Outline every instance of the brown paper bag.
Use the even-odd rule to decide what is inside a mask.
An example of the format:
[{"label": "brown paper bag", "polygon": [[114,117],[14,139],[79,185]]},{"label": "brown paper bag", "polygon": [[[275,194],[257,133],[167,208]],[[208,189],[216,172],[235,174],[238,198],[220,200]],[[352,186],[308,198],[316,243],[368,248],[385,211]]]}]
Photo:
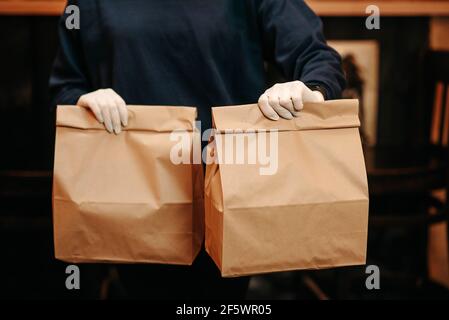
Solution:
[{"label": "brown paper bag", "polygon": [[[368,214],[368,193],[366,172],[359,133],[358,100],[338,100],[306,105],[297,119],[272,121],[263,117],[257,105],[212,108],[216,132],[213,143],[209,145],[210,157],[206,172],[205,192],[206,214],[206,249],[225,277],[300,269],[313,269],[365,264],[366,257]],[[277,152],[277,165],[270,165],[258,155],[256,163],[250,160],[249,151],[256,149]],[[244,152],[242,165],[242,145]]]},{"label": "brown paper bag", "polygon": [[195,128],[196,109],[184,107],[129,106],[129,124],[120,135],[109,134],[87,109],[76,106],[59,106],[57,112],[57,122],[53,190],[54,241],[56,258],[68,262],[140,263],[191,264],[199,251],[203,240],[203,180],[201,164],[173,164],[170,158],[171,149],[177,142],[170,138],[172,130],[192,142],[188,147],[200,142],[200,134]]}]

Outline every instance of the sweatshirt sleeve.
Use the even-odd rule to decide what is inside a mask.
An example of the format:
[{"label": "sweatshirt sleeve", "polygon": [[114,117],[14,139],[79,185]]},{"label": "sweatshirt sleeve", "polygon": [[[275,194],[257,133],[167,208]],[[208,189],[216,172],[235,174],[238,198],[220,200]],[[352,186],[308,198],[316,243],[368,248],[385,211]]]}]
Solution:
[{"label": "sweatshirt sleeve", "polygon": [[[83,52],[80,40],[80,30],[74,29],[68,29],[66,26],[66,20],[69,15],[65,12],[61,17],[58,28],[59,42],[59,47],[50,77],[49,83],[51,99],[53,106],[64,104],[76,104],[80,96],[91,91],[86,71],[86,65],[83,56]],[[67,5],[76,5],[77,1],[70,0]]]},{"label": "sweatshirt sleeve", "polygon": [[290,81],[299,80],[310,86],[318,86],[324,89],[326,99],[339,99],[345,83],[339,54],[327,45],[322,32],[322,24],[320,19],[307,5],[303,0],[260,0],[257,4],[257,12],[259,24],[261,29],[265,58],[276,64],[284,76]]}]

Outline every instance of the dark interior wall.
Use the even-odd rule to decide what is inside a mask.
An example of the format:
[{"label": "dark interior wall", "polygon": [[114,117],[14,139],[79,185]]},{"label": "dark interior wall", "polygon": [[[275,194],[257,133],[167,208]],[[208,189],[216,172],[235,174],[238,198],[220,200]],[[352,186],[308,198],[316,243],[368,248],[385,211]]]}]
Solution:
[{"label": "dark interior wall", "polygon": [[50,169],[52,161],[53,137],[53,114],[49,106],[48,87],[48,80],[51,67],[57,48],[57,17],[18,17],[0,16],[0,115],[1,119],[0,132],[2,151],[0,159],[0,170],[11,169]]},{"label": "dark interior wall", "polygon": [[[365,18],[353,17],[324,17],[323,21],[325,34],[328,39],[343,40],[350,39],[357,40],[378,40],[380,54],[378,128],[378,145],[393,145],[416,144],[426,141],[427,131],[427,125],[423,123],[421,116],[423,108],[430,108],[423,100],[422,79],[422,63],[428,46],[429,28],[429,19],[422,17],[381,17],[380,30],[368,30],[365,26]],[[430,109],[424,112],[430,113]]]}]

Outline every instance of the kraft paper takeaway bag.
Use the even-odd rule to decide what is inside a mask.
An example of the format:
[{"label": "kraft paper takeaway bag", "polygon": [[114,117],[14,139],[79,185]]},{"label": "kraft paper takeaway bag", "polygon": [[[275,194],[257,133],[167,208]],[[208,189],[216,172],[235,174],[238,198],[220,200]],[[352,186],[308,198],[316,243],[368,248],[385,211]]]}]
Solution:
[{"label": "kraft paper takeaway bag", "polygon": [[[76,106],[60,106],[57,110],[57,122],[53,190],[54,241],[56,258],[67,262],[142,263],[154,263],[190,265],[199,251],[203,240],[204,216],[202,173],[201,164],[192,165],[193,161],[181,164],[174,164],[169,155],[181,136],[187,143],[187,152],[192,156],[194,142],[200,143],[200,135],[195,128],[196,109],[185,107],[129,106],[129,124],[120,135],[109,134],[87,109]],[[172,130],[179,139],[171,139]]]},{"label": "kraft paper takeaway bag", "polygon": [[358,100],[336,100],[322,103],[306,104],[298,117],[292,120],[270,121],[263,116],[257,105],[253,105],[213,108],[213,118],[216,131],[213,142],[209,144],[209,158],[206,172],[205,193],[206,219],[206,249],[221,271],[223,277],[228,277],[300,269],[313,269],[365,264],[366,256],[368,217],[368,192],[366,172],[359,133]]}]

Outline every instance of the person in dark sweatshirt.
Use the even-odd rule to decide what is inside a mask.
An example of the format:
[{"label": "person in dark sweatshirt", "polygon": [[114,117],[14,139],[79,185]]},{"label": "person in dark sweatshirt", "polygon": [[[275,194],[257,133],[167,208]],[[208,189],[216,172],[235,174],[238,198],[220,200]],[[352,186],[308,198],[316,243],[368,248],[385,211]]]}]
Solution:
[{"label": "person in dark sweatshirt", "polygon": [[[344,86],[344,79],[339,55],[327,45],[322,33],[321,21],[303,0],[69,0],[67,5],[77,5],[80,11],[80,29],[68,29],[66,25],[67,13],[62,16],[59,29],[60,47],[50,79],[50,89],[54,106],[71,104],[89,108],[110,133],[119,134],[128,121],[127,104],[196,106],[203,130],[211,128],[211,107],[252,103],[257,102],[263,114],[274,121],[280,118],[291,119],[297,116],[305,102],[316,102],[339,98]],[[244,297],[249,278],[231,279],[220,279],[219,273],[207,255],[202,252],[193,267],[153,266],[120,266],[119,271],[120,277],[129,295],[154,298],[175,297],[237,298]],[[287,81],[267,88],[265,61],[274,64]]]}]

